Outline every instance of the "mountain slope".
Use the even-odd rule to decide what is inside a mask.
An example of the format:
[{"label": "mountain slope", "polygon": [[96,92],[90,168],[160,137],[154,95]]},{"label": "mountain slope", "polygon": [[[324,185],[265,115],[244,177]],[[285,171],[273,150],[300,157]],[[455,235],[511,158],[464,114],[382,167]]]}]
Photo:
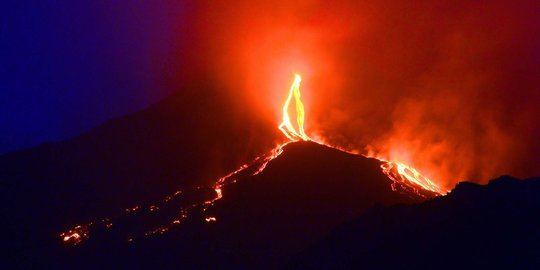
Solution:
[{"label": "mountain slope", "polygon": [[522,180],[507,176],[493,180],[486,186],[463,182],[459,184],[450,194],[419,204],[406,206],[402,205],[385,208],[381,207],[372,209],[354,220],[336,228],[325,238],[294,258],[290,264],[290,269],[301,267],[307,269],[388,269],[392,268],[421,269],[486,269],[490,268],[503,269],[537,269],[540,265],[540,220],[537,216],[540,210],[540,177]]},{"label": "mountain slope", "polygon": [[[374,205],[388,205],[418,202],[425,199],[415,194],[402,194],[392,191],[390,186],[391,182],[380,170],[380,161],[349,154],[314,143],[294,143],[285,147],[283,154],[268,164],[267,168],[259,175],[223,188],[223,199],[217,202],[211,213],[219,219],[215,225],[220,231],[219,244],[229,256],[238,257],[238,261],[252,258],[256,267],[261,267],[260,263],[276,262],[296,252],[323,235],[333,227],[356,216]],[[223,234],[228,236],[223,240]]]},{"label": "mountain slope", "polygon": [[[235,182],[222,187],[223,198],[205,212],[199,208],[189,212],[189,217],[163,235],[136,238],[134,242],[126,241],[130,233],[143,232],[140,227],[162,218],[166,211],[177,214],[181,208],[166,209],[166,205],[159,211],[138,212],[113,221],[112,229],[92,231],[88,240],[73,248],[62,247],[58,238],[49,238],[40,243],[41,247],[28,250],[30,264],[44,267],[65,268],[75,265],[80,268],[93,269],[103,267],[168,268],[197,269],[210,267],[223,269],[240,268],[272,268],[281,267],[292,256],[326,234],[332,228],[358,215],[375,205],[389,205],[419,202],[425,199],[414,193],[401,193],[392,191],[390,179],[382,173],[379,160],[349,154],[311,142],[298,142],[285,146],[281,155],[267,164],[266,169],[254,176],[250,174],[238,175]],[[188,200],[182,203],[187,205],[194,200],[204,200],[208,193],[201,189],[199,195],[186,193]],[[205,217],[215,217],[217,222],[205,222]],[[66,215],[65,220],[73,219]]]},{"label": "mountain slope", "polygon": [[143,111],[112,120],[76,138],[66,141],[47,144],[34,148],[0,156],[0,195],[2,202],[0,208],[4,217],[1,227],[5,235],[5,245],[18,247],[10,251],[30,257],[57,240],[58,234],[68,226],[100,217],[111,215],[127,207],[137,204],[147,204],[177,190],[198,185],[207,185],[241,164],[274,147],[282,137],[275,125],[264,120],[248,106],[230,106],[239,97],[231,97],[225,89],[221,89],[209,81],[199,84],[189,85],[173,96],[167,98]]}]

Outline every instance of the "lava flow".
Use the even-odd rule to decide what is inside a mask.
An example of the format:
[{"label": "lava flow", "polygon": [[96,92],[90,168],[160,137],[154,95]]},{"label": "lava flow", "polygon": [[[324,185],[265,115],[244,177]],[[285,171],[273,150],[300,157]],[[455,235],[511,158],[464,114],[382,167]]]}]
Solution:
[{"label": "lava flow", "polygon": [[[175,215],[167,225],[152,228],[141,236],[148,236],[167,233],[173,226],[178,226],[194,211],[200,211],[204,213],[217,201],[223,198],[223,187],[236,182],[240,177],[257,175],[265,169],[268,163],[279,156],[283,151],[283,147],[290,143],[298,141],[310,141],[348,153],[358,155],[354,152],[311,139],[304,131],[304,108],[301,98],[300,85],[301,79],[300,75],[296,74],[283,108],[282,121],[278,127],[289,140],[277,146],[270,152],[257,158],[251,162],[241,166],[236,170],[218,179],[212,187],[196,187],[191,190],[177,191],[173,194],[165,197],[162,201],[144,208],[137,206],[126,209],[114,220],[120,220],[132,214],[144,212],[148,214],[157,212],[166,207],[171,201],[176,200],[185,193],[212,190],[214,194],[212,199],[203,200],[175,209]],[[368,154],[362,156],[379,159],[382,171],[392,182],[391,187],[393,191],[403,190],[413,192],[420,196],[426,193],[433,195],[443,195],[448,193],[429,179],[420,174],[417,170],[399,162],[389,161],[381,157]],[[90,231],[99,228],[110,229],[113,225],[110,219],[106,218],[83,225],[78,225],[66,232],[60,234],[61,241],[69,245],[76,245],[89,238]],[[293,97],[295,104],[297,128],[292,124],[288,111]],[[205,216],[204,221],[212,223],[218,220],[215,216]],[[131,235],[126,240],[132,243],[137,236]]]},{"label": "lava flow", "polygon": [[[304,123],[304,107],[301,98],[300,85],[301,79],[300,75],[296,74],[295,79],[289,91],[289,94],[283,108],[283,118],[282,122],[279,126],[279,128],[288,139],[292,141],[302,140],[307,141],[311,139],[305,134],[303,125]],[[298,127],[298,132],[294,127],[288,113],[288,109],[293,95],[295,99],[296,116]]]},{"label": "lava flow", "polygon": [[[147,207],[142,207],[136,206],[126,209],[120,214],[115,217],[114,220],[123,222],[133,215],[152,214],[161,210],[174,201],[178,201],[183,194],[188,193],[206,193],[211,190],[214,192],[214,198],[203,200],[180,207],[173,212],[177,213],[172,218],[168,224],[151,229],[142,235],[131,235],[126,238],[126,242],[134,242],[139,237],[145,237],[164,234],[174,227],[181,225],[184,220],[188,218],[190,213],[194,211],[200,211],[204,214],[217,201],[223,198],[223,193],[222,188],[227,185],[236,183],[238,178],[248,176],[254,176],[262,172],[270,161],[278,157],[283,151],[283,147],[291,142],[286,142],[276,147],[266,154],[258,157],[251,162],[241,166],[236,170],[224,176],[217,180],[214,186],[210,187],[195,187],[189,190],[183,191],[177,191],[158,202]],[[75,246],[88,239],[91,231],[102,229],[108,230],[114,225],[108,217],[104,219],[93,221],[83,225],[78,225],[66,232],[59,234],[62,241],[65,245]],[[216,216],[206,216],[203,220],[207,223],[217,222]]]}]

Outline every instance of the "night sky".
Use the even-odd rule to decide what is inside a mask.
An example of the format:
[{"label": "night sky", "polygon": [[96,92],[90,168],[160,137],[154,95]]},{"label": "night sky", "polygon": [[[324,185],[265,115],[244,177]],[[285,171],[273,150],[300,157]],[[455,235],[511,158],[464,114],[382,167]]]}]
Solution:
[{"label": "night sky", "polygon": [[158,100],[172,91],[162,84],[162,72],[167,69],[169,52],[174,48],[173,36],[176,24],[183,15],[181,4],[168,1],[46,1],[3,1],[0,5],[0,116],[0,153],[33,146],[48,141],[65,139],[86,131],[108,119],[141,109]]}]

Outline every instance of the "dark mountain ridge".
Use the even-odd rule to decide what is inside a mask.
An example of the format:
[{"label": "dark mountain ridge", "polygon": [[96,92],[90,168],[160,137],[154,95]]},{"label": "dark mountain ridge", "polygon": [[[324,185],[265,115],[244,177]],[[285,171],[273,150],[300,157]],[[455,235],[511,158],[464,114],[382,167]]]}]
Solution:
[{"label": "dark mountain ridge", "polygon": [[502,176],[485,185],[464,182],[460,183],[447,195],[414,205],[397,205],[385,208],[379,207],[371,209],[357,218],[336,228],[322,240],[300,254],[290,263],[289,268],[320,269],[388,269],[398,267],[402,269],[537,269],[540,265],[540,220],[537,216],[540,211],[540,177],[521,180],[508,176]]}]

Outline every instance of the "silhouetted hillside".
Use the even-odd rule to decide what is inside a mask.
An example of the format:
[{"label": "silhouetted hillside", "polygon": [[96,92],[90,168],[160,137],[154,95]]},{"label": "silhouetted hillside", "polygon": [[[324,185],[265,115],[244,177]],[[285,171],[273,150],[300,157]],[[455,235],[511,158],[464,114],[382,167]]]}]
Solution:
[{"label": "silhouetted hillside", "polygon": [[214,224],[213,247],[221,250],[221,262],[228,262],[232,268],[250,266],[257,268],[264,266],[276,267],[282,261],[324,235],[333,227],[358,215],[367,209],[376,205],[391,205],[401,203],[412,203],[425,200],[415,194],[404,194],[393,192],[390,186],[391,182],[380,170],[380,161],[349,154],[314,143],[294,143],[285,147],[283,154],[268,164],[267,168],[259,175],[245,179],[224,188],[224,196],[210,212],[218,218],[218,222]]},{"label": "silhouetted hillside", "polygon": [[520,180],[504,175],[484,186],[471,183],[460,183],[450,194],[420,204],[373,208],[358,218],[335,229],[324,239],[315,244],[293,260],[288,268],[325,269],[498,269],[538,269],[540,265],[540,200],[540,177]]},{"label": "silhouetted hillside", "polygon": [[56,241],[59,233],[68,226],[104,216],[108,216],[136,204],[147,204],[177,190],[198,185],[207,185],[240,165],[273,148],[282,136],[275,126],[254,113],[249,106],[230,106],[235,102],[225,91],[209,82],[198,85],[191,85],[174,95],[143,111],[110,121],[76,138],[63,142],[50,143],[31,149],[0,156],[0,190],[3,230],[6,235],[4,245],[16,247],[11,252],[31,258]]}]

